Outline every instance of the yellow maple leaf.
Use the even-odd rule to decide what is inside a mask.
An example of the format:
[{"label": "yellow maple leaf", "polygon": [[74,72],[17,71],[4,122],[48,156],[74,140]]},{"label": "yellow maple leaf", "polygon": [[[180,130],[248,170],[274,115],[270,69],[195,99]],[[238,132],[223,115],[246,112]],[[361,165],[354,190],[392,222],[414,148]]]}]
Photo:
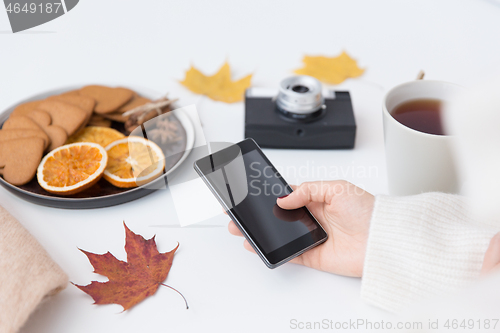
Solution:
[{"label": "yellow maple leaf", "polygon": [[179,82],[182,84],[194,93],[205,95],[214,100],[229,103],[239,102],[243,100],[245,90],[250,86],[252,75],[251,74],[237,81],[231,81],[231,72],[229,64],[225,62],[218,72],[211,76],[207,76],[192,66],[190,68],[186,73],[184,81]]},{"label": "yellow maple leaf", "polygon": [[356,61],[349,56],[344,50],[340,55],[336,57],[314,56],[304,56],[303,61],[304,67],[294,71],[296,74],[312,76],[323,82],[331,84],[339,84],[348,78],[352,78],[357,77],[363,74],[365,70],[358,67]]}]

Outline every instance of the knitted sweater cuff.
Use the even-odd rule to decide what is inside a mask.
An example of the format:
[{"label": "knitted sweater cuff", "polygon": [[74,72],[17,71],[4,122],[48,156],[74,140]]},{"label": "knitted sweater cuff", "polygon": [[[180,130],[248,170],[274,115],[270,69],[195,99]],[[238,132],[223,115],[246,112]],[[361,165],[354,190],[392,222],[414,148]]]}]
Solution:
[{"label": "knitted sweater cuff", "polygon": [[415,301],[445,292],[453,291],[478,277],[487,247],[495,231],[472,221],[462,197],[443,193],[427,193],[413,196],[401,197],[377,196],[371,222],[363,273],[361,294],[363,299],[369,303],[392,312],[399,312]]}]

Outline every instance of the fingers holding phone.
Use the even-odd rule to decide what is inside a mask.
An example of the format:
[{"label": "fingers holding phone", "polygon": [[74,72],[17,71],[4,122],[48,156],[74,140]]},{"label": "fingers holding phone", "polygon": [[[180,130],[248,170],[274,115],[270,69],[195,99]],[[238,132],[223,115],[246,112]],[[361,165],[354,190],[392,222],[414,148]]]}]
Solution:
[{"label": "fingers holding phone", "polygon": [[195,162],[194,167],[202,179],[219,201],[224,209],[235,223],[237,227],[229,226],[230,232],[238,235],[243,234],[247,241],[246,248],[254,250],[269,268],[275,268],[283,264],[326,241],[328,237],[325,231],[306,207],[300,207],[294,216],[287,212],[274,213],[276,209],[283,210],[276,205],[276,199],[291,192],[290,187],[253,140],[247,139],[237,144],[218,151]]}]

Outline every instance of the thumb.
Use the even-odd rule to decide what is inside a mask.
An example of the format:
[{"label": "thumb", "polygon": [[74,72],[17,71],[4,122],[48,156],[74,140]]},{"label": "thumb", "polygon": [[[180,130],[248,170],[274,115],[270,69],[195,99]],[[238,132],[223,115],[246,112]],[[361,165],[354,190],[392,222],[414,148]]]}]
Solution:
[{"label": "thumb", "polygon": [[277,199],[278,206],[284,209],[294,209],[302,207],[312,202],[329,203],[331,200],[335,191],[335,186],[342,184],[334,181],[326,182],[320,181],[318,182],[310,182],[302,183],[299,187],[295,188],[293,192],[286,196]]},{"label": "thumb", "polygon": [[481,270],[481,274],[489,273],[493,269],[500,267],[500,233],[497,233],[491,240],[488,248],[485,254],[483,265]]}]

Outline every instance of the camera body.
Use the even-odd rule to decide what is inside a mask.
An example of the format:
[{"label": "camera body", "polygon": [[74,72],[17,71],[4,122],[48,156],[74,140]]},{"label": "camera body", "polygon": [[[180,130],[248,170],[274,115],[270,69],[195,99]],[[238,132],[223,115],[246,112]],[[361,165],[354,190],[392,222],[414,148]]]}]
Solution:
[{"label": "camera body", "polygon": [[[280,92],[276,97],[266,96],[253,88],[247,90],[245,96],[245,137],[253,138],[261,147],[270,148],[309,149],[354,149],[356,130],[356,125],[349,91],[330,91],[325,95],[321,94],[321,83],[312,81],[313,89],[309,83],[309,88],[302,86],[304,76],[288,78],[282,82]],[[299,80],[299,84],[295,83],[290,84],[291,79]],[[319,94],[318,87],[313,84],[319,84]],[[303,96],[304,92],[310,96]]]}]

